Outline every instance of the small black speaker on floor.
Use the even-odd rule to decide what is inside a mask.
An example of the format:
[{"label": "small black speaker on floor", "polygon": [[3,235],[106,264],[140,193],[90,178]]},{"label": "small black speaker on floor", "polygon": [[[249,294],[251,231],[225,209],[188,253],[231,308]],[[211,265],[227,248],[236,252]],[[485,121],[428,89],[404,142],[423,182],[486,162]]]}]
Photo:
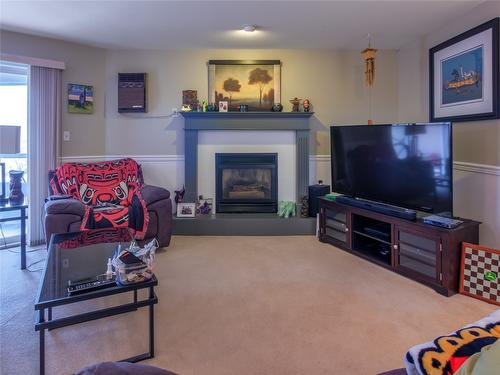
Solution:
[{"label": "small black speaker on floor", "polygon": [[323,196],[331,192],[330,185],[324,185],[320,179],[319,183],[314,185],[309,186],[308,190],[309,202],[309,217],[315,217],[319,212],[319,203],[318,198]]}]

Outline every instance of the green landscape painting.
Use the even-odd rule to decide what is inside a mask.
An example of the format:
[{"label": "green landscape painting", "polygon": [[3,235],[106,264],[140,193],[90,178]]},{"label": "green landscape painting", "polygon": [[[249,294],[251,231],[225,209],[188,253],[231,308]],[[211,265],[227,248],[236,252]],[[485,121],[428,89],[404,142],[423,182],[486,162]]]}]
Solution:
[{"label": "green landscape painting", "polygon": [[68,113],[93,114],[93,86],[84,85],[78,84],[68,84]]},{"label": "green landscape painting", "polygon": [[273,65],[216,65],[215,72],[214,86],[216,104],[220,101],[228,101],[230,111],[238,110],[240,104],[248,105],[250,111],[266,111],[271,109],[275,100],[274,85],[274,69]]}]

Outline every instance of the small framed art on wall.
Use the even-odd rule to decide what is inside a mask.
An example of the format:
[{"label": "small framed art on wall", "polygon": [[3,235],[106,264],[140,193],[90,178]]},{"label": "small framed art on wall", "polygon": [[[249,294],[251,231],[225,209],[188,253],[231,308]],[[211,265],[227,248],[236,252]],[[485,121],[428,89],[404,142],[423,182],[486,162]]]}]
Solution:
[{"label": "small framed art on wall", "polygon": [[500,118],[499,89],[499,18],[495,18],[466,32],[433,47],[429,51],[430,121],[470,121]]}]

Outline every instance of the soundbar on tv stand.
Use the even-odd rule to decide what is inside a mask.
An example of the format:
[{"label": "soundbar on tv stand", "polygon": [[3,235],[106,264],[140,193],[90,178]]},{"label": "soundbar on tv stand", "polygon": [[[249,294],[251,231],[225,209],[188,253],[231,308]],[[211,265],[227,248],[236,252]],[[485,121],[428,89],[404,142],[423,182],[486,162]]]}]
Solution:
[{"label": "soundbar on tv stand", "polygon": [[370,201],[364,199],[351,197],[343,195],[336,196],[336,201],[340,203],[373,211],[387,215],[396,217],[408,220],[416,220],[417,216],[417,211],[410,209],[399,207],[377,202]]}]

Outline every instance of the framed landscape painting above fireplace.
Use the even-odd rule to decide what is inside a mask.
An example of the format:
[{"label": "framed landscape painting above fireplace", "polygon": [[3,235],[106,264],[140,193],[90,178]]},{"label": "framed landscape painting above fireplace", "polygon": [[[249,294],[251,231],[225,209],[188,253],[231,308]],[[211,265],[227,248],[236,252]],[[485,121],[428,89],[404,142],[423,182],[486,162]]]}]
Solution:
[{"label": "framed landscape painting above fireplace", "polygon": [[208,70],[209,78],[208,82],[209,90],[209,102],[217,104],[222,101],[227,101],[229,111],[238,111],[241,105],[247,105],[249,111],[270,111],[274,103],[281,103],[281,97],[280,87],[281,83],[281,62],[278,60],[210,60],[208,63]]},{"label": "framed landscape painting above fireplace", "polygon": [[430,49],[429,53],[430,121],[470,121],[500,118],[499,97],[499,17],[491,20]]}]

